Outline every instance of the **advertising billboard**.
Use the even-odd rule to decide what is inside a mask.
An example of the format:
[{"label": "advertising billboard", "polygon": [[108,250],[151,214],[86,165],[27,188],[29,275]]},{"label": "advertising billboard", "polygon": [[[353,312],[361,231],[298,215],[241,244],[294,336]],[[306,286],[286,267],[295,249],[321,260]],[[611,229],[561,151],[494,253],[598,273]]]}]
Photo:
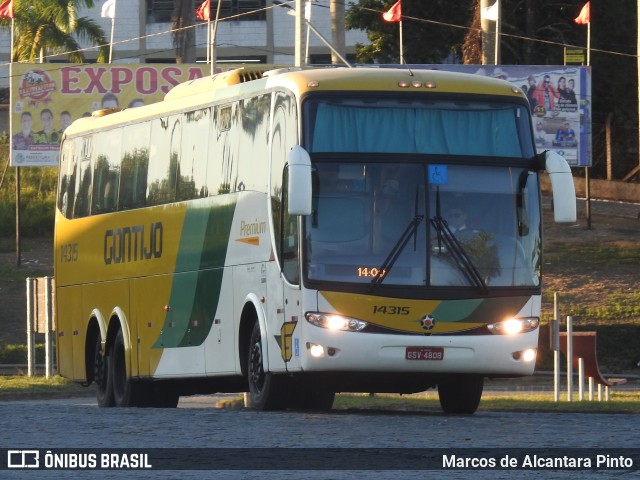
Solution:
[{"label": "advertising billboard", "polygon": [[55,63],[47,64],[33,64],[13,63],[12,68],[11,93],[12,97],[10,120],[12,125],[11,166],[57,166],[60,142],[64,129],[75,119],[90,115],[93,111],[105,108],[130,108],[160,101],[171,88],[179,83],[208,75],[209,66],[194,64],[95,64],[84,65]]},{"label": "advertising billboard", "polygon": [[394,65],[394,67],[419,69],[435,69],[474,74],[503,79],[522,89],[526,93],[532,108],[532,118],[537,151],[554,150],[565,158],[570,166],[591,166],[591,74],[590,67],[574,66],[476,65],[449,65],[433,64],[431,65]]}]

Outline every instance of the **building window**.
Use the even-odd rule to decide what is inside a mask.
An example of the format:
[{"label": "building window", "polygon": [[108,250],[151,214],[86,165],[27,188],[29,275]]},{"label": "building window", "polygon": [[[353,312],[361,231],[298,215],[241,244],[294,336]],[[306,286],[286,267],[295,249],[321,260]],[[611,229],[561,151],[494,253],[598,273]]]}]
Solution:
[{"label": "building window", "polygon": [[[221,3],[220,18],[235,17],[234,20],[241,21],[248,21],[265,20],[266,16],[265,12],[266,0],[222,0]],[[217,2],[214,0],[211,3],[211,11],[212,20],[215,16],[215,8],[217,8]]]},{"label": "building window", "polygon": [[175,6],[175,0],[146,0],[147,12],[147,23],[166,23],[172,21],[172,16]]},{"label": "building window", "polygon": [[[266,16],[265,10],[266,4],[266,0],[221,0],[220,18],[232,17],[238,21],[246,21],[265,20]],[[172,16],[175,8],[176,0],[146,0],[147,12],[147,23],[163,23],[172,22]],[[211,0],[211,15],[212,21],[215,17],[218,0]],[[195,0],[196,8],[198,8],[202,2],[201,0]]]}]

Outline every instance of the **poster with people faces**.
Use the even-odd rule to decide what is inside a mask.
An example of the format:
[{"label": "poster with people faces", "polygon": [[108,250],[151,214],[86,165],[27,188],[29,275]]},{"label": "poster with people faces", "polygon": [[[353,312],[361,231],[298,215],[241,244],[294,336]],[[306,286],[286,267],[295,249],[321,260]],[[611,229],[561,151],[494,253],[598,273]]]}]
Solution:
[{"label": "poster with people faces", "polygon": [[106,109],[135,108],[147,104],[161,101],[169,90],[179,83],[208,75],[207,65],[185,64],[181,65],[153,64],[94,64],[88,65],[66,64],[31,64],[13,63],[11,93],[12,97],[11,126],[12,130],[11,151],[11,166],[57,166],[60,144],[64,130],[76,119],[91,115],[95,110]]},{"label": "poster with people faces", "polygon": [[591,72],[589,67],[571,66],[473,65],[433,65],[396,65],[395,67],[418,69],[435,69],[482,75],[506,80],[522,90],[529,100],[532,111],[532,121],[537,151],[554,150],[565,158],[570,166],[591,166]]}]

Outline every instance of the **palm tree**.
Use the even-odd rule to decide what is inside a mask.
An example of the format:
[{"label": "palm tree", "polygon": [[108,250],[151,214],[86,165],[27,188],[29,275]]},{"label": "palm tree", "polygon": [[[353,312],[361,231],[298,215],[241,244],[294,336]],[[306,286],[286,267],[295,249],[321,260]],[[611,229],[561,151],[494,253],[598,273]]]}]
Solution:
[{"label": "palm tree", "polygon": [[[174,30],[173,37],[173,43],[176,50],[176,63],[194,63],[196,60],[195,43],[195,30],[193,26],[195,22],[195,12],[196,8],[194,0],[176,0],[173,17],[173,26]],[[199,0],[198,5],[202,2]]]},{"label": "palm tree", "polygon": [[[77,17],[78,10],[83,7],[90,8],[94,6],[94,0],[14,0],[14,48],[13,61],[19,61],[34,62],[45,55],[52,55],[65,54],[70,62],[83,63],[85,59],[81,43],[100,46],[97,61],[102,63],[108,59],[108,41],[102,28],[94,21],[86,17]],[[1,19],[0,26],[10,28],[11,20],[7,19]]]}]

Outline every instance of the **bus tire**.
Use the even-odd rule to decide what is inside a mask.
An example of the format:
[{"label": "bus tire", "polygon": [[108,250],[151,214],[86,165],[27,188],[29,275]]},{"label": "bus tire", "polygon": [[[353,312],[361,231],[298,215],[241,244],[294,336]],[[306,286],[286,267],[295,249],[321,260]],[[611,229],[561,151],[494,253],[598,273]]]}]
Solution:
[{"label": "bus tire", "polygon": [[292,404],[292,408],[299,410],[326,411],[331,411],[335,397],[335,392],[324,391],[311,389],[304,389],[304,387],[300,386],[301,390],[295,392]]},{"label": "bus tire", "polygon": [[109,358],[109,376],[111,383],[114,405],[117,407],[132,407],[142,405],[144,395],[142,385],[127,377],[124,336],[121,329],[119,329],[114,341]]},{"label": "bus tire", "polygon": [[107,407],[112,407],[114,404],[111,378],[109,372],[109,357],[104,355],[102,351],[100,335],[97,335],[93,353],[93,376],[96,387],[96,397],[98,406],[102,408]]},{"label": "bus tire", "polygon": [[176,408],[179,402],[180,397],[178,393],[171,385],[150,383],[147,392],[149,396],[147,399],[147,405],[153,408]]},{"label": "bus tire", "polygon": [[483,390],[484,378],[479,375],[457,375],[449,378],[444,379],[438,383],[438,390],[439,398],[442,410],[448,414],[474,414],[479,405]]},{"label": "bus tire", "polygon": [[288,379],[282,375],[275,375],[270,372],[265,372],[261,336],[259,323],[255,322],[250,336],[248,352],[247,377],[249,390],[244,397],[244,403],[246,408],[261,410],[281,410],[286,408],[290,390]]}]

